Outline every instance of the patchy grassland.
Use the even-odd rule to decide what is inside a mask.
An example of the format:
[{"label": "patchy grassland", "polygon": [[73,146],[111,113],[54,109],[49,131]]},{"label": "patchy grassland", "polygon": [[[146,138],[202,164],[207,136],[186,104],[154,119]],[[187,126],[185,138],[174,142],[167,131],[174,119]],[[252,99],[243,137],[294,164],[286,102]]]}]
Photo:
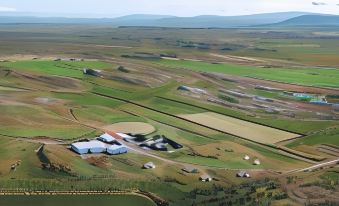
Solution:
[{"label": "patchy grassland", "polygon": [[214,64],[206,62],[197,61],[181,60],[167,60],[163,59],[155,62],[157,64],[173,68],[179,68],[190,69],[195,71],[206,72],[215,72],[228,74],[232,75],[257,78],[278,81],[288,83],[298,84],[312,86],[331,87],[338,88],[339,84],[337,80],[339,79],[339,69],[317,69],[311,68],[307,69],[303,68],[295,68],[291,69],[287,68],[261,68],[245,66],[238,65],[224,64]]}]

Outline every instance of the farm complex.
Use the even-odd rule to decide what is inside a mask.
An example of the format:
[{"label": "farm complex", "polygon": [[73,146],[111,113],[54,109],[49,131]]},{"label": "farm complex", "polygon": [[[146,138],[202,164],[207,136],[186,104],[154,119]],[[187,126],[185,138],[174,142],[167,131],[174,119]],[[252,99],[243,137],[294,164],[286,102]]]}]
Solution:
[{"label": "farm complex", "polygon": [[[265,28],[231,29],[210,29],[127,27],[112,28],[104,24],[96,26],[88,25],[61,26],[56,30],[53,24],[44,26],[32,24],[21,28],[17,25],[0,25],[0,205],[14,194],[37,196],[57,198],[61,195],[87,200],[87,195],[100,196],[104,202],[116,201],[128,205],[118,198],[128,196],[132,203],[150,205],[318,205],[326,204],[333,205],[338,204],[339,122],[339,81],[338,32],[332,28],[322,28],[313,33],[307,29],[283,29],[277,28],[274,32]],[[311,41],[320,47],[305,47]]]}]

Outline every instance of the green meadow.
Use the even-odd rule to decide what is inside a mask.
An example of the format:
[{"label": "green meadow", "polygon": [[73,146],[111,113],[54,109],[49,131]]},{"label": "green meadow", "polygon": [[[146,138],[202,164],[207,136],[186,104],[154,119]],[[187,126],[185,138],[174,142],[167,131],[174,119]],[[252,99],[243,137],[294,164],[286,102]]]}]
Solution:
[{"label": "green meadow", "polygon": [[312,86],[328,87],[339,88],[339,69],[327,69],[305,68],[262,68],[229,64],[213,63],[204,62],[200,61],[178,60],[167,60],[163,59],[155,62],[157,64],[171,68],[179,68],[188,69],[201,72],[214,72],[246,77],[258,78],[263,79],[272,80],[281,82]]}]

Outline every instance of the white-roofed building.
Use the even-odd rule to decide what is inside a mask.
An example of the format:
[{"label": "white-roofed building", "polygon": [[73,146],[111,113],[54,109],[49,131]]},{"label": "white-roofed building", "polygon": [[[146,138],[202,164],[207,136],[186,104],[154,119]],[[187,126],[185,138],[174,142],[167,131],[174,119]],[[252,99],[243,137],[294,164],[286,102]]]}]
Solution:
[{"label": "white-roofed building", "polygon": [[122,145],[113,145],[107,148],[107,153],[113,155],[121,154],[129,152],[128,151],[128,150],[126,146]]},{"label": "white-roofed building", "polygon": [[131,136],[123,133],[116,133],[116,134],[125,139],[125,138],[130,139],[132,139],[135,138]]},{"label": "white-roofed building", "polygon": [[153,162],[149,162],[145,164],[144,163],[143,168],[148,169],[155,169],[156,167],[154,163]]},{"label": "white-roofed building", "polygon": [[103,141],[101,142],[109,143],[115,141],[116,139],[109,134],[108,133],[104,133],[106,134],[102,134],[99,138],[98,136],[98,140]]},{"label": "white-roofed building", "polygon": [[103,143],[99,141],[95,140],[87,142],[79,142],[71,144],[71,148],[76,152],[80,154],[95,153],[101,153],[106,151],[106,145]]}]

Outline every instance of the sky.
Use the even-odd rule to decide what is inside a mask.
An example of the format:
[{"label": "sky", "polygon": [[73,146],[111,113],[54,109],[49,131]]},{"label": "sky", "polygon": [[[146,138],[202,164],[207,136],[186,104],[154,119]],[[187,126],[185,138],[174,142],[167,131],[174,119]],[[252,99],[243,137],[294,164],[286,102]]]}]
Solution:
[{"label": "sky", "polygon": [[21,13],[44,16],[88,17],[114,17],[132,14],[155,14],[181,16],[214,15],[218,15],[227,16],[277,12],[294,11],[300,11],[333,14],[339,14],[339,0],[0,0],[0,14],[11,14],[15,15]]}]

